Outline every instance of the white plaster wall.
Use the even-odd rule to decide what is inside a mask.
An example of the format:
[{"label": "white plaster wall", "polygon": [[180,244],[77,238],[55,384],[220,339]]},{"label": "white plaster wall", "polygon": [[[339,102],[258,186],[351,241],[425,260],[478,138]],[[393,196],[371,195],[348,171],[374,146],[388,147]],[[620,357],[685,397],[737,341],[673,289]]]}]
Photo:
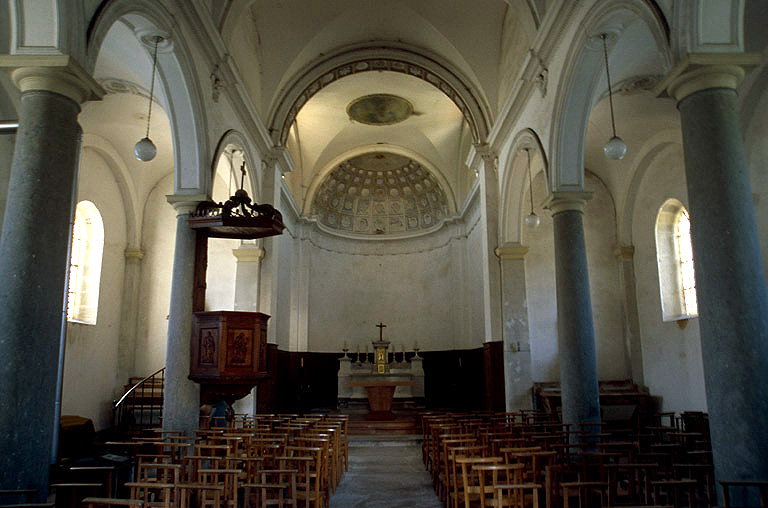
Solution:
[{"label": "white plaster wall", "polygon": [[524,62],[528,49],[535,34],[535,27],[530,23],[525,22],[521,15],[528,7],[521,3],[508,5],[504,18],[499,65],[499,71],[500,81],[499,85],[498,110],[501,109],[515,83],[515,78]]},{"label": "white plaster wall", "polygon": [[[583,218],[588,265],[599,379],[604,380],[623,379],[629,377],[629,367],[625,361],[621,299],[618,265],[613,253],[616,243],[616,217],[612,198],[604,185],[588,172],[586,178],[586,190],[593,193],[592,199],[585,205]],[[532,377],[534,381],[559,381],[557,329],[557,313],[553,221],[549,211],[535,208],[536,213],[542,219],[538,229],[525,231],[526,240],[530,250],[526,257],[526,293],[528,302],[531,345]],[[540,173],[534,177],[534,203],[541,202],[545,192],[544,174]],[[526,192],[525,201],[530,199]]]},{"label": "white plaster wall", "polygon": [[[373,340],[377,340],[379,332],[375,325],[382,321],[385,325],[384,337],[395,344],[398,352],[403,345],[410,351],[417,341],[421,350],[442,350],[468,347],[469,339],[462,336],[462,319],[456,316],[454,301],[467,295],[455,295],[456,288],[462,286],[461,259],[455,255],[457,245],[464,251],[466,238],[455,234],[456,228],[449,226],[426,236],[404,240],[358,242],[336,238],[316,230],[312,232],[305,244],[309,250],[309,347],[310,351],[331,352],[339,351],[345,340],[353,352],[360,346],[361,352]],[[477,336],[478,345],[482,344],[482,319]]]},{"label": "white plaster wall", "polygon": [[[541,221],[537,230],[524,229],[524,244],[530,247],[525,259],[526,275],[526,298],[528,302],[528,315],[531,355],[531,375],[534,382],[547,381],[559,381],[559,368],[557,334],[557,317],[553,222],[550,212],[538,206],[546,195],[545,173],[541,172],[533,176],[534,211]],[[530,193],[526,191],[525,201],[530,203]]]},{"label": "white plaster wall", "polygon": [[126,245],[126,225],[121,194],[112,172],[101,157],[93,151],[85,149],[82,154],[78,187],[78,201],[88,200],[94,203],[102,216],[104,231],[104,245],[102,261],[97,320],[95,326],[68,322],[66,346],[64,378],[62,398],[62,414],[72,414],[91,418],[97,431],[111,424],[111,402],[119,389],[127,380],[116,379],[117,365],[117,348],[119,336],[124,264],[124,252]]},{"label": "white plaster wall", "polygon": [[269,327],[276,327],[276,341],[279,348],[286,351],[290,349],[291,300],[293,277],[297,276],[297,270],[294,253],[296,240],[292,234],[294,230],[292,225],[288,222],[287,229],[279,238],[279,253],[280,259],[277,283],[278,287],[276,315],[272,316],[268,323]]},{"label": "white plaster wall", "polygon": [[645,383],[651,394],[661,397],[661,410],[679,412],[689,410],[706,411],[706,399],[698,319],[690,319],[683,330],[674,322],[663,322],[655,241],[655,223],[659,208],[668,198],[675,198],[688,205],[683,161],[682,146],[673,146],[662,151],[651,164],[644,175],[638,191],[632,219],[632,225],[637,298],[642,346]]},{"label": "white plaster wall", "polygon": [[469,210],[465,221],[467,229],[466,247],[466,264],[465,273],[467,278],[466,282],[465,307],[467,314],[465,318],[468,322],[468,335],[459,339],[459,348],[468,349],[482,347],[485,337],[484,303],[483,290],[483,257],[482,241],[483,229],[480,219],[479,196],[475,200],[476,205]]},{"label": "white plaster wall", "polygon": [[145,254],[142,263],[139,312],[140,312],[136,344],[136,376],[146,376],[163,367],[165,362],[171,282],[175,244],[176,220],[176,212],[166,199],[166,195],[173,193],[173,175],[169,174],[160,180],[149,194],[145,204],[145,211],[142,235],[142,244]]},{"label": "white plaster wall", "polygon": [[593,319],[595,331],[599,378],[603,380],[625,379],[631,377],[631,370],[626,361],[624,334],[622,301],[623,297],[619,276],[619,264],[614,253],[617,243],[616,213],[612,196],[603,182],[590,173],[586,174],[586,189],[594,194],[585,207],[584,214],[585,242],[586,240]]},{"label": "white plaster wall", "polygon": [[[208,238],[208,262],[206,274],[206,290],[205,311],[226,310],[234,310],[235,281],[236,277],[237,261],[231,250],[238,248],[240,241],[233,239]],[[238,184],[234,183],[235,188],[229,189],[233,185],[222,179],[221,173],[216,173],[214,181],[213,200],[217,202],[224,202],[233,194]]]},{"label": "white plaster wall", "polygon": [[208,263],[206,275],[206,292],[205,307],[206,311],[223,310],[234,310],[235,278],[236,278],[237,260],[231,251],[239,246],[240,240],[214,238],[210,238],[208,242]]}]

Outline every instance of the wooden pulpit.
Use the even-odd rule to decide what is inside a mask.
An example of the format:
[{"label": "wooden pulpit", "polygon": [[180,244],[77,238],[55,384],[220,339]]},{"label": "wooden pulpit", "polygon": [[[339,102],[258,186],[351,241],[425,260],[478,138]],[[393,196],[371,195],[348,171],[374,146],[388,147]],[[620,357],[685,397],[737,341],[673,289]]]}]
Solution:
[{"label": "wooden pulpit", "polygon": [[245,167],[243,163],[240,189],[224,203],[202,201],[188,219],[189,226],[196,231],[195,273],[192,301],[194,315],[191,342],[190,371],[188,378],[201,384],[200,404],[213,404],[223,400],[229,405],[248,394],[259,381],[267,377],[266,352],[267,321],[270,316],[261,313],[228,311],[204,311],[207,267],[207,246],[209,238],[255,239],[281,234],[285,227],[280,213],[269,204],[254,204],[244,189]]},{"label": "wooden pulpit", "polygon": [[209,312],[196,312],[194,316],[189,379],[201,384],[201,404],[212,404],[219,400],[224,400],[230,403],[245,396],[258,381],[268,376],[266,365],[266,340],[268,315],[260,313],[225,311],[213,311]]}]

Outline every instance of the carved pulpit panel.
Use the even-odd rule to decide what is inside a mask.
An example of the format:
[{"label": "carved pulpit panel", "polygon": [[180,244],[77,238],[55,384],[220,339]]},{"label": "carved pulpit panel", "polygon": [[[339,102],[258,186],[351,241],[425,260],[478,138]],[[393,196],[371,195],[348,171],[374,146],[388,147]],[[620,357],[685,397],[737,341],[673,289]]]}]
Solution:
[{"label": "carved pulpit panel", "polygon": [[213,312],[196,312],[194,315],[191,358],[189,378],[201,384],[201,402],[206,403],[218,400],[235,400],[247,394],[259,380],[267,377],[266,358],[266,335],[268,315],[260,313],[222,311]]}]

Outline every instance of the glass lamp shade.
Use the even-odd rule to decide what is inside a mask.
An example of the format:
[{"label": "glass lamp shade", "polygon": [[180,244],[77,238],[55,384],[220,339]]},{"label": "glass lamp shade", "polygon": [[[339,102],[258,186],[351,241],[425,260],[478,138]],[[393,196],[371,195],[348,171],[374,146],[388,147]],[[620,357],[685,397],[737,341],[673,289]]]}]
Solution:
[{"label": "glass lamp shade", "polygon": [[147,137],[140,139],[136,144],[134,148],[134,153],[137,159],[141,161],[146,162],[151,161],[155,156],[157,152],[155,144]]},{"label": "glass lamp shade", "polygon": [[616,160],[622,159],[626,154],[627,150],[627,146],[623,140],[619,136],[614,136],[603,146],[605,157]]},{"label": "glass lamp shade", "polygon": [[528,228],[532,229],[536,229],[540,224],[540,219],[536,214],[532,212],[532,213],[528,215],[525,219],[525,223]]}]

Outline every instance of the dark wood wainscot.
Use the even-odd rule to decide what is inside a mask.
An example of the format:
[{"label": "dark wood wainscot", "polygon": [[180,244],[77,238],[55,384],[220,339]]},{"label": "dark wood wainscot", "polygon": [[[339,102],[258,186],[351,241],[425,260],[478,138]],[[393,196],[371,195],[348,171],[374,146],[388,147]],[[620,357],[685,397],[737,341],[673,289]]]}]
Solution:
[{"label": "dark wood wainscot", "polygon": [[268,376],[266,357],[266,348],[267,322],[270,316],[260,313],[224,311],[194,313],[193,332],[191,344],[191,359],[189,379],[201,384],[201,404],[212,404],[219,400],[224,400],[230,403],[248,394],[253,386]]}]

